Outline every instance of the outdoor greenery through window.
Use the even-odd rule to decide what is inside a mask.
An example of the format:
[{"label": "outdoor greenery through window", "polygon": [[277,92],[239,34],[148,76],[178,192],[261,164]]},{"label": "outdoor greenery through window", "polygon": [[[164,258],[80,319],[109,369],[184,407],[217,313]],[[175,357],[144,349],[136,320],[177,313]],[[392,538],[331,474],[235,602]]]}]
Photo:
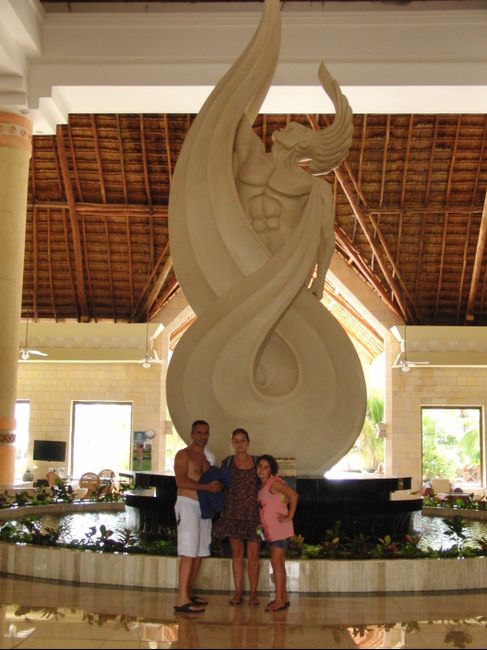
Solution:
[{"label": "outdoor greenery through window", "polygon": [[478,486],[482,484],[481,460],[481,441],[482,437],[481,414],[481,408],[444,408],[422,407],[422,448],[423,480],[427,481],[437,478],[449,479],[455,486]]},{"label": "outdoor greenery through window", "polygon": [[379,426],[384,422],[384,402],[382,390],[370,391],[367,402],[367,409],[366,416],[362,430],[353,447],[325,476],[332,476],[336,473],[347,472],[362,472],[382,474],[384,470],[384,440],[379,434]]}]

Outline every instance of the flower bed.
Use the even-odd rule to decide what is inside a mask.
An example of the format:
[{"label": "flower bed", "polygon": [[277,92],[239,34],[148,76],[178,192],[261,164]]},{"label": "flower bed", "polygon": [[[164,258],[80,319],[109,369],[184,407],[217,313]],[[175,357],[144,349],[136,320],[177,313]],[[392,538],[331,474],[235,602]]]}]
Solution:
[{"label": "flower bed", "polygon": [[[297,535],[291,540],[287,562],[289,591],[314,593],[339,592],[375,592],[474,589],[487,589],[487,540],[483,539],[467,542],[463,533],[463,519],[456,517],[446,521],[454,545],[446,551],[418,549],[419,537],[410,535],[402,540],[395,540],[388,536],[378,539],[359,535],[351,538],[341,534],[339,525],[325,532],[321,544],[308,546],[302,536]],[[112,531],[105,526],[91,527],[81,539],[59,546],[58,530],[45,528],[32,515],[14,524],[7,522],[0,524],[0,572],[10,574],[72,582],[160,588],[176,588],[178,565],[175,530],[166,530],[163,539],[143,544],[131,531]],[[216,556],[204,561],[198,580],[198,588],[210,590],[232,590],[231,559],[223,557],[223,548],[215,546],[213,550]],[[119,509],[122,504],[99,502],[48,505],[7,509],[3,512],[13,519],[24,512],[51,509],[106,508]],[[259,591],[272,590],[271,566],[268,559],[263,556]]]}]

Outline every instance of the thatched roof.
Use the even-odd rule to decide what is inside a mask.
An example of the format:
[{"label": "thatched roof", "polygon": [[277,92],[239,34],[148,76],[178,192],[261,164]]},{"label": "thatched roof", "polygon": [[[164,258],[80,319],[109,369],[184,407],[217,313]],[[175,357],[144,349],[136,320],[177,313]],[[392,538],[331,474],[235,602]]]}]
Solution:
[{"label": "thatched roof", "polygon": [[[142,321],[155,314],[178,287],[169,259],[167,207],[172,172],[186,134],[194,116],[186,115],[71,115],[67,125],[59,126],[56,136],[35,136],[30,172],[22,316],[29,319]],[[354,141],[347,162],[322,182],[332,182],[335,191],[337,250],[397,313],[405,314],[408,324],[440,325],[487,324],[487,266],[481,244],[485,234],[482,213],[487,186],[487,117],[483,115],[355,115]],[[260,115],[254,127],[269,148],[271,133],[292,119],[313,127],[327,124],[327,116]]]}]

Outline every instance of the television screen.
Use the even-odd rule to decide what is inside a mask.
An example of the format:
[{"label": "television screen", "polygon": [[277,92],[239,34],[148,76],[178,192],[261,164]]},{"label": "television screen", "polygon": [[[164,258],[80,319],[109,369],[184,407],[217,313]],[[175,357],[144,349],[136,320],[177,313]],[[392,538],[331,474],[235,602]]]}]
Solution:
[{"label": "television screen", "polygon": [[66,442],[60,441],[34,440],[33,456],[33,460],[46,461],[52,461],[63,462],[65,461],[66,447]]}]

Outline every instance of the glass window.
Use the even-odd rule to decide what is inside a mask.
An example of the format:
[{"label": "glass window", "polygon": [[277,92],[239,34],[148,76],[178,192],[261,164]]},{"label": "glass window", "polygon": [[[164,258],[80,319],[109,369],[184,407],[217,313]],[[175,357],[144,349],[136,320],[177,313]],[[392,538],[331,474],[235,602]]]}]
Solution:
[{"label": "glass window", "polygon": [[72,476],[79,478],[85,472],[98,472],[103,469],[111,469],[116,472],[129,470],[130,464],[132,417],[132,404],[116,402],[73,402],[72,452]]},{"label": "glass window", "polygon": [[15,478],[20,480],[27,467],[27,458],[29,439],[30,402],[27,400],[17,400],[15,410],[16,427],[15,432],[16,436],[15,447],[16,451],[15,456]]},{"label": "glass window", "polygon": [[174,461],[176,453],[187,446],[183,439],[178,434],[172,422],[169,418],[168,411],[167,413],[165,445],[165,472],[170,473],[174,472]]},{"label": "glass window", "polygon": [[482,444],[482,421],[480,408],[453,408],[422,407],[422,450],[423,480],[427,481],[438,478],[451,480],[454,487],[482,486]]}]

